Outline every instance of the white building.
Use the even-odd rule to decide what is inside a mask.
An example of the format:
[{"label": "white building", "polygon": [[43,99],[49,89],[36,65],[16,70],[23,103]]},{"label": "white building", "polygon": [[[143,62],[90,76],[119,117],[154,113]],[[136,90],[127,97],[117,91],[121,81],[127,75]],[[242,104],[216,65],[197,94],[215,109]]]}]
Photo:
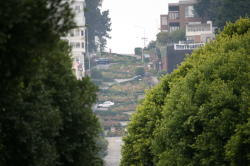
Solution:
[{"label": "white building", "polygon": [[186,43],[178,42],[180,43],[175,43],[174,46],[174,50],[192,50],[196,49],[205,45],[205,43]]},{"label": "white building", "polygon": [[191,22],[186,25],[186,35],[187,41],[190,41],[196,43],[206,43],[214,39],[215,38],[214,29],[212,25],[212,21],[207,21],[207,23],[195,22]]},{"label": "white building", "polygon": [[215,39],[214,29],[215,29],[212,25],[212,21],[207,21],[206,23],[196,22],[189,22],[186,26],[186,41],[179,41],[179,43],[175,43],[174,46],[174,50],[193,50],[203,46],[208,42]]},{"label": "white building", "polygon": [[77,27],[74,29],[72,29],[66,37],[63,37],[63,39],[68,41],[69,44],[72,48],[72,53],[73,67],[72,67],[77,79],[81,79],[85,76],[85,72],[84,59],[86,54],[85,43],[86,40],[85,35],[85,18],[84,14],[85,4],[85,0],[74,0],[71,6],[75,15],[74,21],[75,21]]}]

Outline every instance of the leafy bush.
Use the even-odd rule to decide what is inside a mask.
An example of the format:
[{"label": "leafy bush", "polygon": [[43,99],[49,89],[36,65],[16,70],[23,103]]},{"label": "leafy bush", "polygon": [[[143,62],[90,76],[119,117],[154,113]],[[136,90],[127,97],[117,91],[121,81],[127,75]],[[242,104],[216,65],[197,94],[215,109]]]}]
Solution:
[{"label": "leafy bush", "polygon": [[135,56],[136,55],[141,56],[142,54],[142,48],[137,47],[137,48],[134,49]]},{"label": "leafy bush", "polygon": [[181,30],[177,30],[172,32],[161,32],[157,34],[157,42],[161,44],[166,45],[168,43],[178,42],[181,41],[185,40],[185,30],[183,29],[179,29]]},{"label": "leafy bush", "polygon": [[228,24],[224,31],[218,36],[216,40],[208,44],[204,47],[196,51],[175,71],[172,74],[164,76],[160,84],[148,92],[144,101],[138,106],[137,111],[128,127],[128,133],[124,140],[125,143],[122,149],[122,166],[133,165],[153,165],[162,166],[185,165],[199,165],[203,166],[214,165],[236,165],[245,166],[249,165],[250,161],[249,157],[250,153],[250,85],[250,23],[249,19],[241,19],[234,24]]},{"label": "leafy bush", "polygon": [[74,27],[73,20],[73,14],[70,9],[69,1],[59,0],[36,0],[32,1],[28,0],[10,0],[6,1],[2,1],[0,7],[1,15],[0,20],[1,24],[0,29],[0,124],[0,166],[84,166],[103,165],[102,159],[98,154],[100,149],[95,140],[99,138],[100,131],[100,126],[97,118],[93,113],[91,109],[92,104],[95,103],[97,87],[87,78],[78,81],[72,71],[72,61],[70,57],[70,49],[67,43],[61,41],[60,37],[65,34]]},{"label": "leafy bush", "polygon": [[139,67],[135,69],[135,75],[139,76],[138,75],[144,76],[145,72],[144,68],[143,67]]}]

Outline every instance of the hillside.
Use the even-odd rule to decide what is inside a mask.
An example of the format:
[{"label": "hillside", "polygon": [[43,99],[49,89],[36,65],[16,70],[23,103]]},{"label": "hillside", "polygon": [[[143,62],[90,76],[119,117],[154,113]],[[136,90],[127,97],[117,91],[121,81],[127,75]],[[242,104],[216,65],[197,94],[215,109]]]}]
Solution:
[{"label": "hillside", "polygon": [[[122,136],[125,128],[126,127],[131,115],[135,110],[137,105],[144,96],[144,92],[152,86],[151,78],[149,73],[138,75],[138,68],[142,70],[144,68],[141,60],[136,57],[116,54],[106,54],[100,57],[95,57],[95,62],[101,58],[107,59],[109,62],[106,64],[98,64],[93,62],[94,67],[92,68],[91,77],[95,84],[99,86],[98,101],[94,109],[95,112],[98,116],[104,128],[106,136]],[[109,101],[114,103],[114,105],[107,107],[101,107],[99,106],[105,102]]]}]

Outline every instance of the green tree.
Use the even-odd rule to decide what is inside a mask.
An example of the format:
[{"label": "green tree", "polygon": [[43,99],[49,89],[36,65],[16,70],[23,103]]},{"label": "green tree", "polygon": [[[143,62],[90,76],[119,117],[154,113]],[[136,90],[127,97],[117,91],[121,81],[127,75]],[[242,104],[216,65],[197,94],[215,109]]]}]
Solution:
[{"label": "green tree", "polygon": [[250,10],[248,6],[250,5],[250,1],[246,0],[241,0],[237,1],[231,0],[199,0],[197,4],[196,6],[195,4],[195,9],[199,16],[200,16],[208,20],[212,20],[215,24],[217,26],[221,29],[225,26],[227,22],[233,22],[240,18],[241,17],[245,17],[250,15]]},{"label": "green tree", "polygon": [[87,29],[89,46],[88,48],[91,52],[96,50],[96,44],[95,37],[98,37],[99,41],[101,45],[101,49],[104,49],[106,45],[106,39],[111,37],[107,34],[111,31],[111,20],[109,17],[109,10],[103,11],[100,10],[101,4],[100,0],[86,0],[86,13],[85,11],[86,22],[88,30]]},{"label": "green tree", "polygon": [[[51,104],[50,95],[51,92],[44,89],[43,80],[46,76],[42,73],[47,70],[44,68],[45,58],[48,52],[52,50],[54,46],[58,41],[60,36],[65,34],[68,30],[74,26],[72,21],[73,15],[69,9],[69,4],[59,0],[53,1],[45,0],[30,1],[24,0],[20,1],[10,0],[1,3],[0,10],[0,20],[1,24],[0,31],[0,70],[1,68],[0,76],[1,80],[0,87],[0,148],[0,165],[26,165],[52,165],[56,162],[57,154],[53,141],[61,124],[60,114],[56,107]],[[60,3],[60,10],[58,7]],[[16,14],[15,18],[13,13]]]},{"label": "green tree", "polygon": [[164,78],[159,85],[148,91],[144,100],[137,108],[136,115],[135,113],[127,129],[127,135],[123,138],[124,144],[122,148],[122,155],[121,166],[153,166],[156,159],[156,157],[153,152],[152,149],[153,134],[156,126],[158,125],[162,117],[161,113],[162,107],[164,103],[164,99],[169,90],[169,80],[172,78]]},{"label": "green tree", "polygon": [[185,40],[185,29],[180,29],[175,31],[174,31],[170,33],[170,38],[173,40],[171,41],[177,42]]},{"label": "green tree", "polygon": [[181,30],[177,30],[172,32],[161,32],[157,34],[157,42],[161,44],[166,45],[168,43],[178,42],[181,41],[185,40],[185,31],[183,29],[179,29]]},{"label": "green tree", "polygon": [[139,75],[144,76],[145,72],[144,68],[142,67],[137,67],[135,70],[135,75]]},{"label": "green tree", "polygon": [[[250,70],[249,65],[250,62],[248,49],[249,45],[248,41],[250,37],[249,30],[250,20],[241,20],[234,24],[228,25],[215,42],[210,44],[196,52],[187,60],[177,72],[181,72],[182,67],[189,66],[191,67],[184,77],[173,82],[173,86],[164,106],[164,119],[161,123],[161,127],[156,130],[155,149],[158,153],[156,153],[160,158],[158,165],[246,165],[250,161],[247,158],[249,145],[248,141],[249,137],[246,132],[244,138],[238,136],[237,130],[243,126],[247,127],[249,116],[249,104],[245,102],[249,96],[249,81],[248,79]],[[242,138],[242,142],[232,143],[237,138]],[[225,147],[234,148],[226,150]]]},{"label": "green tree", "polygon": [[142,56],[142,48],[138,47],[134,49],[134,51],[135,55]]},{"label": "green tree", "polygon": [[157,48],[156,47],[156,41],[150,41],[147,47],[148,50],[153,49]]},{"label": "green tree", "polygon": [[199,165],[203,166],[214,165],[240,165],[245,166],[249,165],[250,143],[249,127],[250,113],[250,57],[249,49],[250,45],[250,19],[241,19],[234,24],[228,24],[215,41],[211,42],[188,57],[178,69],[171,74],[164,77],[160,85],[157,86],[158,90],[154,92],[156,94],[162,91],[158,89],[164,89],[160,96],[150,96],[153,94],[148,93],[143,103],[138,107],[137,111],[128,127],[128,134],[124,139],[124,143],[122,154],[122,165],[155,165],[159,166],[188,165]]},{"label": "green tree", "polygon": [[[72,166],[79,165],[86,165],[87,162],[89,166],[94,165],[103,165],[102,160],[98,154],[101,147],[98,146],[96,141],[99,139],[99,135],[101,131],[97,117],[93,113],[91,109],[92,105],[96,100],[96,95],[97,87],[90,82],[89,78],[85,78],[82,80],[76,80],[75,76],[72,74],[71,67],[72,66],[70,58],[67,53],[65,54],[67,48],[60,46],[55,51],[50,53],[50,56],[48,69],[51,73],[48,74],[48,78],[45,82],[48,87],[53,89],[53,98],[54,104],[60,112],[61,118],[63,123],[62,124],[55,139],[56,144],[56,148],[58,152],[58,159],[57,161],[58,165]],[[57,61],[58,66],[53,63],[51,63]]]},{"label": "green tree", "polygon": [[73,15],[69,7],[70,5],[67,1],[59,0],[38,0],[34,1],[24,0],[19,1],[9,0],[1,3],[0,10],[1,19],[0,34],[0,61],[1,67],[0,78],[1,78],[0,87],[0,166],[39,166],[72,165],[77,166],[89,164],[90,165],[102,165],[102,161],[98,154],[99,148],[95,141],[99,137],[100,127],[96,117],[91,110],[91,105],[95,102],[96,96],[96,88],[87,78],[77,81],[71,70],[72,64],[69,54],[70,50],[66,43],[60,41],[60,36],[65,35],[74,25],[72,21]]},{"label": "green tree", "polygon": [[168,32],[161,32],[157,34],[157,42],[161,43],[162,44],[166,44],[170,42],[171,42],[170,37]]}]

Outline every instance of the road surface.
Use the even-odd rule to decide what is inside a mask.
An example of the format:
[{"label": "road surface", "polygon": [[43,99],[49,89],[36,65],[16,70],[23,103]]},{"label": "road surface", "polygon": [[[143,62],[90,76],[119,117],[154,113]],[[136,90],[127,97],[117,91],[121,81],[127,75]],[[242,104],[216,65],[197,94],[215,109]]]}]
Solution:
[{"label": "road surface", "polygon": [[105,159],[105,166],[119,166],[121,157],[121,152],[122,138],[120,137],[106,137],[107,140],[109,144],[108,147],[108,154],[105,158],[104,161]]}]

